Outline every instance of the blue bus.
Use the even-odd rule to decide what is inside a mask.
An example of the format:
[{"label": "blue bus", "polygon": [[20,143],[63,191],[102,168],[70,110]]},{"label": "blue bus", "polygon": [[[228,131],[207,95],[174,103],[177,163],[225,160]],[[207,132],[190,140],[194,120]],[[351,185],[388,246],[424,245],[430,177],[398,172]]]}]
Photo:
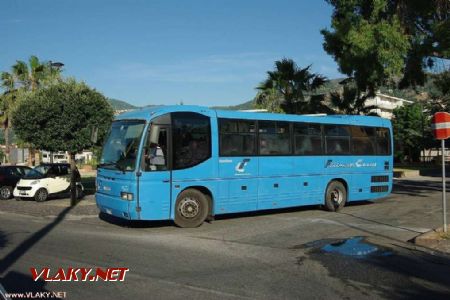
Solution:
[{"label": "blue bus", "polygon": [[309,116],[216,110],[203,107],[178,105],[146,108],[121,114],[114,121],[105,143],[97,174],[96,203],[101,212],[130,220],[173,220],[179,227],[196,227],[215,215],[309,205],[323,205],[328,211],[337,211],[350,201],[377,199],[388,195],[392,190],[393,158],[392,126],[389,120],[377,117],[337,115]]}]

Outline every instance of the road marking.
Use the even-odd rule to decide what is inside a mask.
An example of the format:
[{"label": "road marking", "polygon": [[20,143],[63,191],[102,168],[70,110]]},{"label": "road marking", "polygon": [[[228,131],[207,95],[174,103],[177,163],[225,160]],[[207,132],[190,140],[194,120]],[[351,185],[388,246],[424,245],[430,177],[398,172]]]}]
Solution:
[{"label": "road marking", "polygon": [[6,291],[0,282],[0,295],[4,298],[2,299],[9,300],[10,298],[6,296]]}]

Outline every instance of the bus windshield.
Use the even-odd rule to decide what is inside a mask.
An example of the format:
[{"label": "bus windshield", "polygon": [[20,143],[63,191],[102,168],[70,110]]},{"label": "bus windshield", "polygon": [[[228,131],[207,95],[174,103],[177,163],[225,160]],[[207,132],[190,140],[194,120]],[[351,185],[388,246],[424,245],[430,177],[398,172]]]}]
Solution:
[{"label": "bus windshield", "polygon": [[133,171],[135,168],[139,145],[142,133],[146,122],[142,120],[121,120],[113,122],[111,130],[104,146],[99,166],[103,168],[115,169],[123,171]]}]

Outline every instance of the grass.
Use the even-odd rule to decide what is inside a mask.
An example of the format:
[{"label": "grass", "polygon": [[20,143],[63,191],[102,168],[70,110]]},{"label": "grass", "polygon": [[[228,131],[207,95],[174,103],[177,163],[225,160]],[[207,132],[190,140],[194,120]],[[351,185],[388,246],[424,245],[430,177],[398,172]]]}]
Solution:
[{"label": "grass", "polygon": [[447,225],[447,231],[446,233],[442,231],[442,232],[439,233],[439,236],[443,239],[450,240],[450,225]]}]

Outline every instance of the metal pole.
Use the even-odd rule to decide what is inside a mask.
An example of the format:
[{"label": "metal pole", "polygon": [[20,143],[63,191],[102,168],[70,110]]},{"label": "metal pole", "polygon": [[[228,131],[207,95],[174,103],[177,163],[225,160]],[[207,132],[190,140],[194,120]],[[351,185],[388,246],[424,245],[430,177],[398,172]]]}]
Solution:
[{"label": "metal pole", "polygon": [[442,183],[443,189],[442,193],[443,217],[443,222],[444,226],[443,228],[445,233],[447,232],[447,228],[446,211],[446,182],[445,163],[445,140],[443,139],[441,140],[442,148]]}]

